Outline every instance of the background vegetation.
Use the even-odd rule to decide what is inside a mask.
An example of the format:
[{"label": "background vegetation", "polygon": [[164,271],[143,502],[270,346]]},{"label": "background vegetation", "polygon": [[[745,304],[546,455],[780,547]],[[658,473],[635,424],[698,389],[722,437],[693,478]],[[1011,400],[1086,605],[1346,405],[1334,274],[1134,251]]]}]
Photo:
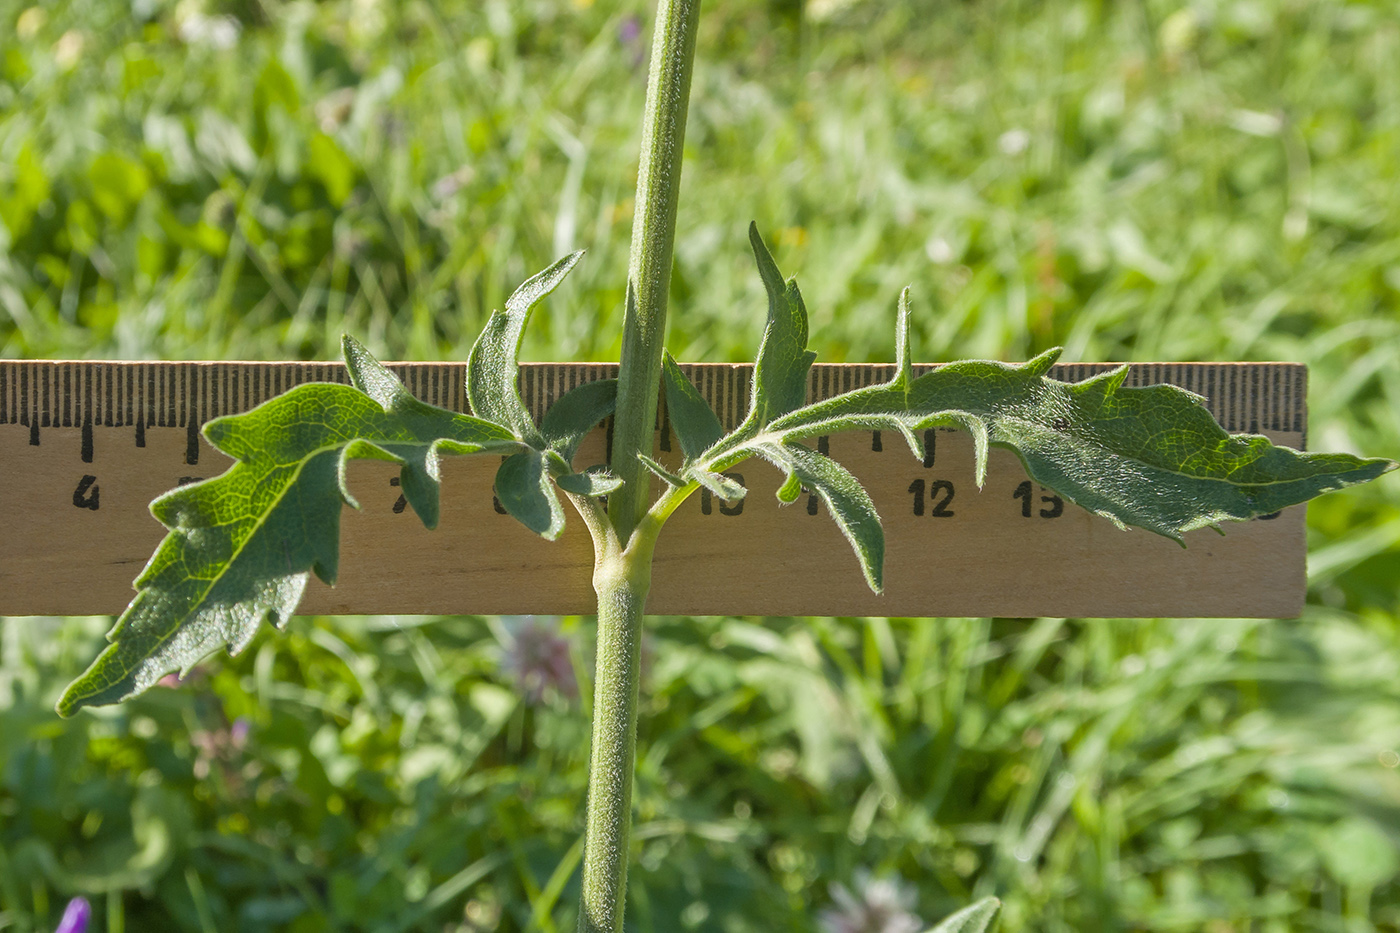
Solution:
[{"label": "background vegetation", "polygon": [[[1394,2],[994,0],[710,0],[704,17],[677,246],[672,347],[680,359],[751,360],[764,305],[743,237],[750,218],[773,234],[781,267],[800,275],[823,359],[887,359],[896,291],[912,283],[921,358],[1022,357],[1059,343],[1071,359],[1293,359],[1312,366],[1312,446],[1396,457],[1400,437],[1400,9]],[[870,898],[901,889],[926,922],[986,892],[1005,898],[1001,931],[1360,931],[1400,929],[1400,493],[1385,480],[1312,505],[1309,609],[1300,621],[661,618],[649,634],[630,922],[637,930],[842,930],[832,914],[833,883]],[[646,5],[626,0],[331,0],[320,2],[0,1],[0,354],[10,357],[328,359],[346,330],[386,358],[463,359],[478,326],[520,280],[570,248],[591,251],[527,337],[526,358],[616,359],[644,70]],[[68,896],[93,896],[103,931],[571,930],[586,766],[590,622],[463,618],[300,619],[237,659],[213,658],[190,683],[99,714],[58,721],[56,693],[95,653],[109,618],[0,620],[0,931],[51,930]]]}]

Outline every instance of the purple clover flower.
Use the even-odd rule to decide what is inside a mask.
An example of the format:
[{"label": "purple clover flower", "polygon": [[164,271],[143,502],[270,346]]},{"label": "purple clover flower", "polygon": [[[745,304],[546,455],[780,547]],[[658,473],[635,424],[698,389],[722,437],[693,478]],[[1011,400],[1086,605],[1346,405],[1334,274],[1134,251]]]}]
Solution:
[{"label": "purple clover flower", "polygon": [[229,731],[229,743],[235,749],[242,750],[245,746],[251,730],[251,723],[246,717],[238,717],[231,725]]},{"label": "purple clover flower", "polygon": [[92,911],[90,904],[85,898],[78,896],[69,901],[55,933],[86,933],[91,917]]},{"label": "purple clover flower", "polygon": [[825,933],[917,933],[924,928],[923,921],[911,911],[917,901],[917,894],[913,889],[899,880],[887,878],[872,878],[868,871],[859,868],[854,875],[855,894],[840,884],[832,884],[831,893],[835,906],[822,911],[818,918],[819,927]]},{"label": "purple clover flower", "polygon": [[557,620],[541,621],[532,616],[504,618],[509,635],[501,665],[503,672],[512,679],[530,705],[539,705],[547,692],[552,691],[570,700],[578,698],[578,686],[571,658],[571,640],[559,632]]},{"label": "purple clover flower", "polygon": [[641,65],[645,58],[645,51],[643,47],[641,20],[636,16],[630,16],[621,22],[617,31],[617,38],[623,49],[631,53],[631,64],[634,69]]},{"label": "purple clover flower", "polygon": [[237,717],[228,727],[211,730],[203,729],[192,731],[188,737],[197,754],[192,769],[193,776],[202,781],[209,776],[214,762],[227,763],[246,747],[251,731],[252,724],[247,718]]}]

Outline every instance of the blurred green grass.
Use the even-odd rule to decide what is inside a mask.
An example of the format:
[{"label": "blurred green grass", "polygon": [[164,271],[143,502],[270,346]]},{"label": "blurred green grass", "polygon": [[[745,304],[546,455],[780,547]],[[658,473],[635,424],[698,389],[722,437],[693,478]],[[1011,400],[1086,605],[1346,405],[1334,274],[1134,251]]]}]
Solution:
[{"label": "blurred green grass", "polygon": [[[1400,12],[1396,3],[1218,2],[711,0],[704,13],[678,234],[671,346],[680,359],[751,359],[764,304],[742,233],[755,218],[804,288],[823,360],[888,359],[897,290],[914,286],[917,356],[1018,358],[1063,343],[1070,359],[1292,359],[1312,367],[1312,446],[1396,457],[1400,438]],[[650,635],[630,920],[637,930],[813,930],[831,889],[865,868],[912,884],[926,922],[988,892],[1005,899],[1001,931],[1359,931],[1400,929],[1400,494],[1386,480],[1312,505],[1309,609],[1300,621],[658,619]],[[644,72],[628,23],[645,5],[615,2],[62,2],[0,3],[0,356],[110,358],[333,358],[345,330],[385,357],[460,360],[481,321],[522,278],[571,248],[590,252],[526,337],[527,358],[615,359]],[[109,619],[0,621],[0,931],[51,930],[69,895],[96,896],[100,930],[568,930],[573,924],[588,707],[556,692],[528,705],[502,662],[513,628],[497,619],[303,619],[234,660],[211,660],[196,684],[62,723],[51,712],[58,690],[95,652]],[[587,698],[589,621],[562,623]]]}]

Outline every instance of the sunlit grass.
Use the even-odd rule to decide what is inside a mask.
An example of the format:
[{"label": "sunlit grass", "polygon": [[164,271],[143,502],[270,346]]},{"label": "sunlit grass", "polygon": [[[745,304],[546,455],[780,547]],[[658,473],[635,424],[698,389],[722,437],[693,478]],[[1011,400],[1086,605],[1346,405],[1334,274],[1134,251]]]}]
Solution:
[{"label": "sunlit grass", "polygon": [[[804,289],[823,359],[887,360],[897,291],[913,285],[917,358],[1022,357],[1061,343],[1070,359],[1290,359],[1311,366],[1311,446],[1395,457],[1400,450],[1400,23],[1385,4],[915,2],[714,0],[706,10],[685,170],[670,333],[680,359],[751,359],[764,305],[743,232],[755,219]],[[1396,844],[1400,842],[1400,494],[1387,480],[1312,505],[1310,606],[1302,621],[663,619],[652,630],[638,778],[638,828],[629,915],[640,930],[812,930],[837,883],[866,868],[913,884],[927,922],[989,892],[1005,899],[1002,931],[1360,931],[1400,926]],[[242,27],[231,49],[188,25],[190,6],[73,0],[37,14],[0,0],[0,354],[13,357],[334,358],[344,330],[387,357],[462,359],[478,326],[520,280],[571,248],[590,251],[526,338],[531,359],[616,359],[643,74],[624,24],[640,7],[613,3],[230,4]],[[92,655],[107,621],[6,620],[0,645],[0,930],[51,930],[70,894],[95,894],[96,915],[138,930],[570,930],[586,758],[589,622],[567,619],[583,706],[556,692],[524,705],[502,662],[508,628],[493,620],[301,620],[183,688],[60,724],[50,712],[59,689]]]}]

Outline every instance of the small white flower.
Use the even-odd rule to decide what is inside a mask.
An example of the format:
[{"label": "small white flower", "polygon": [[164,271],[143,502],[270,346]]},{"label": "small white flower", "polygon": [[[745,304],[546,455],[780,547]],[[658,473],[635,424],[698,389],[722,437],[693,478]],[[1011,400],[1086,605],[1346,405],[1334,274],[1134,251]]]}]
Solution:
[{"label": "small white flower", "polygon": [[53,51],[55,61],[63,71],[68,71],[75,67],[83,54],[87,38],[81,30],[71,29],[62,34],[55,44]]},{"label": "small white flower", "polygon": [[951,262],[953,258],[953,249],[947,240],[940,236],[932,236],[925,242],[925,252],[929,260],[937,264],[945,264]]},{"label": "small white flower", "polygon": [[872,878],[868,871],[861,869],[854,873],[855,894],[840,884],[832,884],[831,893],[835,906],[823,911],[817,919],[823,933],[917,933],[924,928],[923,921],[911,911],[917,900],[916,891],[896,878]]},{"label": "small white flower", "polygon": [[809,0],[803,12],[808,18],[815,22],[824,22],[835,18],[856,5],[857,0]]},{"label": "small white flower", "polygon": [[321,130],[328,135],[333,134],[349,119],[353,112],[356,99],[356,92],[354,87],[343,87],[329,93],[315,103],[314,112]]},{"label": "small white flower", "polygon": [[1031,138],[1029,132],[1023,129],[1015,128],[1005,132],[998,138],[998,147],[1005,154],[1011,156],[1018,155],[1028,148]]},{"label": "small white flower", "polygon": [[440,202],[448,200],[454,196],[473,179],[475,173],[471,166],[465,165],[439,179],[431,187],[431,192],[435,200]]},{"label": "small white flower", "polygon": [[219,50],[231,49],[236,43],[241,30],[238,20],[228,15],[207,16],[203,13],[193,12],[183,18],[178,25],[178,37],[188,45],[203,45]]},{"label": "small white flower", "polygon": [[19,16],[16,22],[15,31],[16,36],[24,42],[34,38],[47,22],[47,14],[41,7],[33,6],[23,11]]}]

